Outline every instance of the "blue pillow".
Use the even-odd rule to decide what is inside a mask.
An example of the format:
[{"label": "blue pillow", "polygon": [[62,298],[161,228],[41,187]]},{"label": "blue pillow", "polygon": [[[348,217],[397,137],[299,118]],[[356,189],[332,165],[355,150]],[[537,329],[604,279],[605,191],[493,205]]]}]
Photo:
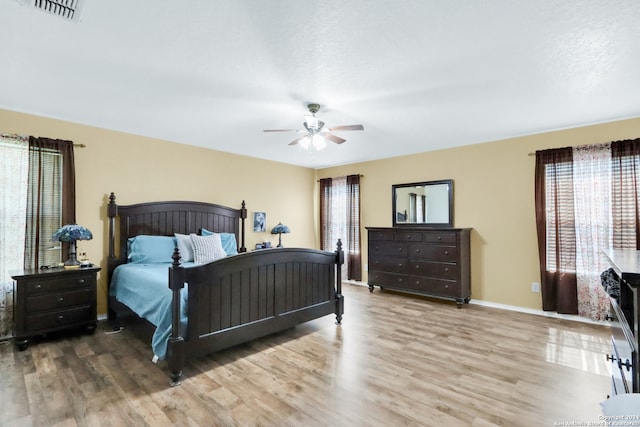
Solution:
[{"label": "blue pillow", "polygon": [[237,242],[234,233],[215,233],[206,229],[202,228],[201,231],[201,235],[203,236],[215,234],[219,234],[221,238],[221,243],[224,250],[227,256],[234,255],[238,254],[237,249]]},{"label": "blue pillow", "polygon": [[128,239],[128,262],[133,263],[171,263],[174,250],[176,246],[176,237],[169,236],[139,235]]}]

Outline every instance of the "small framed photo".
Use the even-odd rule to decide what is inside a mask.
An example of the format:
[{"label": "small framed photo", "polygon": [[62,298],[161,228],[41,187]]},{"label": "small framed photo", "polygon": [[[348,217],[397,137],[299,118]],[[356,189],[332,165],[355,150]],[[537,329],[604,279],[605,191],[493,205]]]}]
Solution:
[{"label": "small framed photo", "polygon": [[255,212],[254,215],[253,231],[256,232],[266,232],[266,213],[264,212]]}]

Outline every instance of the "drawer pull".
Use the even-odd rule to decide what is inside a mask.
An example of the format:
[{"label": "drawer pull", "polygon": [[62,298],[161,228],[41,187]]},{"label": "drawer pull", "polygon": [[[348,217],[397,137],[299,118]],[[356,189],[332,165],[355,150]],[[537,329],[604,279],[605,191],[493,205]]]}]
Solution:
[{"label": "drawer pull", "polygon": [[632,365],[629,359],[626,359],[624,363],[623,364],[622,360],[618,359],[618,365],[621,370],[623,365],[624,366],[625,366],[628,372],[629,370],[630,372]]},{"label": "drawer pull", "polygon": [[444,253],[445,255],[449,255],[449,251],[447,250],[445,250]]},{"label": "drawer pull", "polygon": [[398,248],[398,251],[401,252],[403,251],[403,248],[399,247],[401,248]]},{"label": "drawer pull", "polygon": [[421,251],[422,250],[418,248],[414,251],[417,253],[420,253]]},{"label": "drawer pull", "polygon": [[85,281],[84,279],[80,279],[79,278],[78,283],[82,285],[83,283],[84,285]]},{"label": "drawer pull", "polygon": [[411,235],[407,235],[406,238],[408,240],[409,240],[413,237]]},{"label": "drawer pull", "polygon": [[60,303],[64,302],[64,297],[58,297],[57,302]]},{"label": "drawer pull", "polygon": [[42,289],[42,285],[38,283],[39,284],[35,284],[34,287],[36,289]]},{"label": "drawer pull", "polygon": [[437,240],[442,240],[442,237],[441,236],[437,236]]},{"label": "drawer pull", "polygon": [[417,270],[420,269],[420,265],[416,265],[415,267]]},{"label": "drawer pull", "polygon": [[444,269],[445,272],[448,272],[449,270],[448,266],[447,268],[446,266]]},{"label": "drawer pull", "polygon": [[64,315],[58,315],[57,318],[58,321],[63,321],[64,319]]},{"label": "drawer pull", "polygon": [[402,266],[403,268],[403,264],[402,263],[398,263],[398,265],[397,266],[401,268]]}]

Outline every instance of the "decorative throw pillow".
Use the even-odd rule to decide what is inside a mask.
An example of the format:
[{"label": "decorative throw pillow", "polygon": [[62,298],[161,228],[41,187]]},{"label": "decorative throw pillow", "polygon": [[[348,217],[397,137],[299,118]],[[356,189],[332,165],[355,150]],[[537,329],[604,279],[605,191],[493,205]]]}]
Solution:
[{"label": "decorative throw pillow", "polygon": [[237,247],[237,243],[236,238],[234,233],[215,233],[203,228],[201,231],[201,235],[204,236],[216,234],[220,234],[221,242],[222,246],[227,256],[234,255],[238,254]]},{"label": "decorative throw pillow", "polygon": [[221,244],[221,240],[219,235],[215,234],[207,236],[199,236],[195,234],[189,234],[193,245],[194,262],[197,264],[202,264],[226,257],[226,254]]},{"label": "decorative throw pillow", "polygon": [[174,233],[177,242],[177,246],[179,250],[181,257],[182,262],[194,262],[193,245],[191,239],[189,235]]}]

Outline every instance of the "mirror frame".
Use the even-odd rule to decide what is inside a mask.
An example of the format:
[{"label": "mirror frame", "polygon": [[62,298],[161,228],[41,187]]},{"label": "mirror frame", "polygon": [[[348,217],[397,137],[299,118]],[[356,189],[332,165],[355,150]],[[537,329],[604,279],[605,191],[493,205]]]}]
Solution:
[{"label": "mirror frame", "polygon": [[[392,185],[392,219],[393,227],[453,227],[453,179],[447,179],[445,180],[429,181]],[[448,185],[448,222],[436,223],[427,222],[417,223],[397,222],[396,212],[397,190],[401,188],[421,186],[442,185]]]}]

